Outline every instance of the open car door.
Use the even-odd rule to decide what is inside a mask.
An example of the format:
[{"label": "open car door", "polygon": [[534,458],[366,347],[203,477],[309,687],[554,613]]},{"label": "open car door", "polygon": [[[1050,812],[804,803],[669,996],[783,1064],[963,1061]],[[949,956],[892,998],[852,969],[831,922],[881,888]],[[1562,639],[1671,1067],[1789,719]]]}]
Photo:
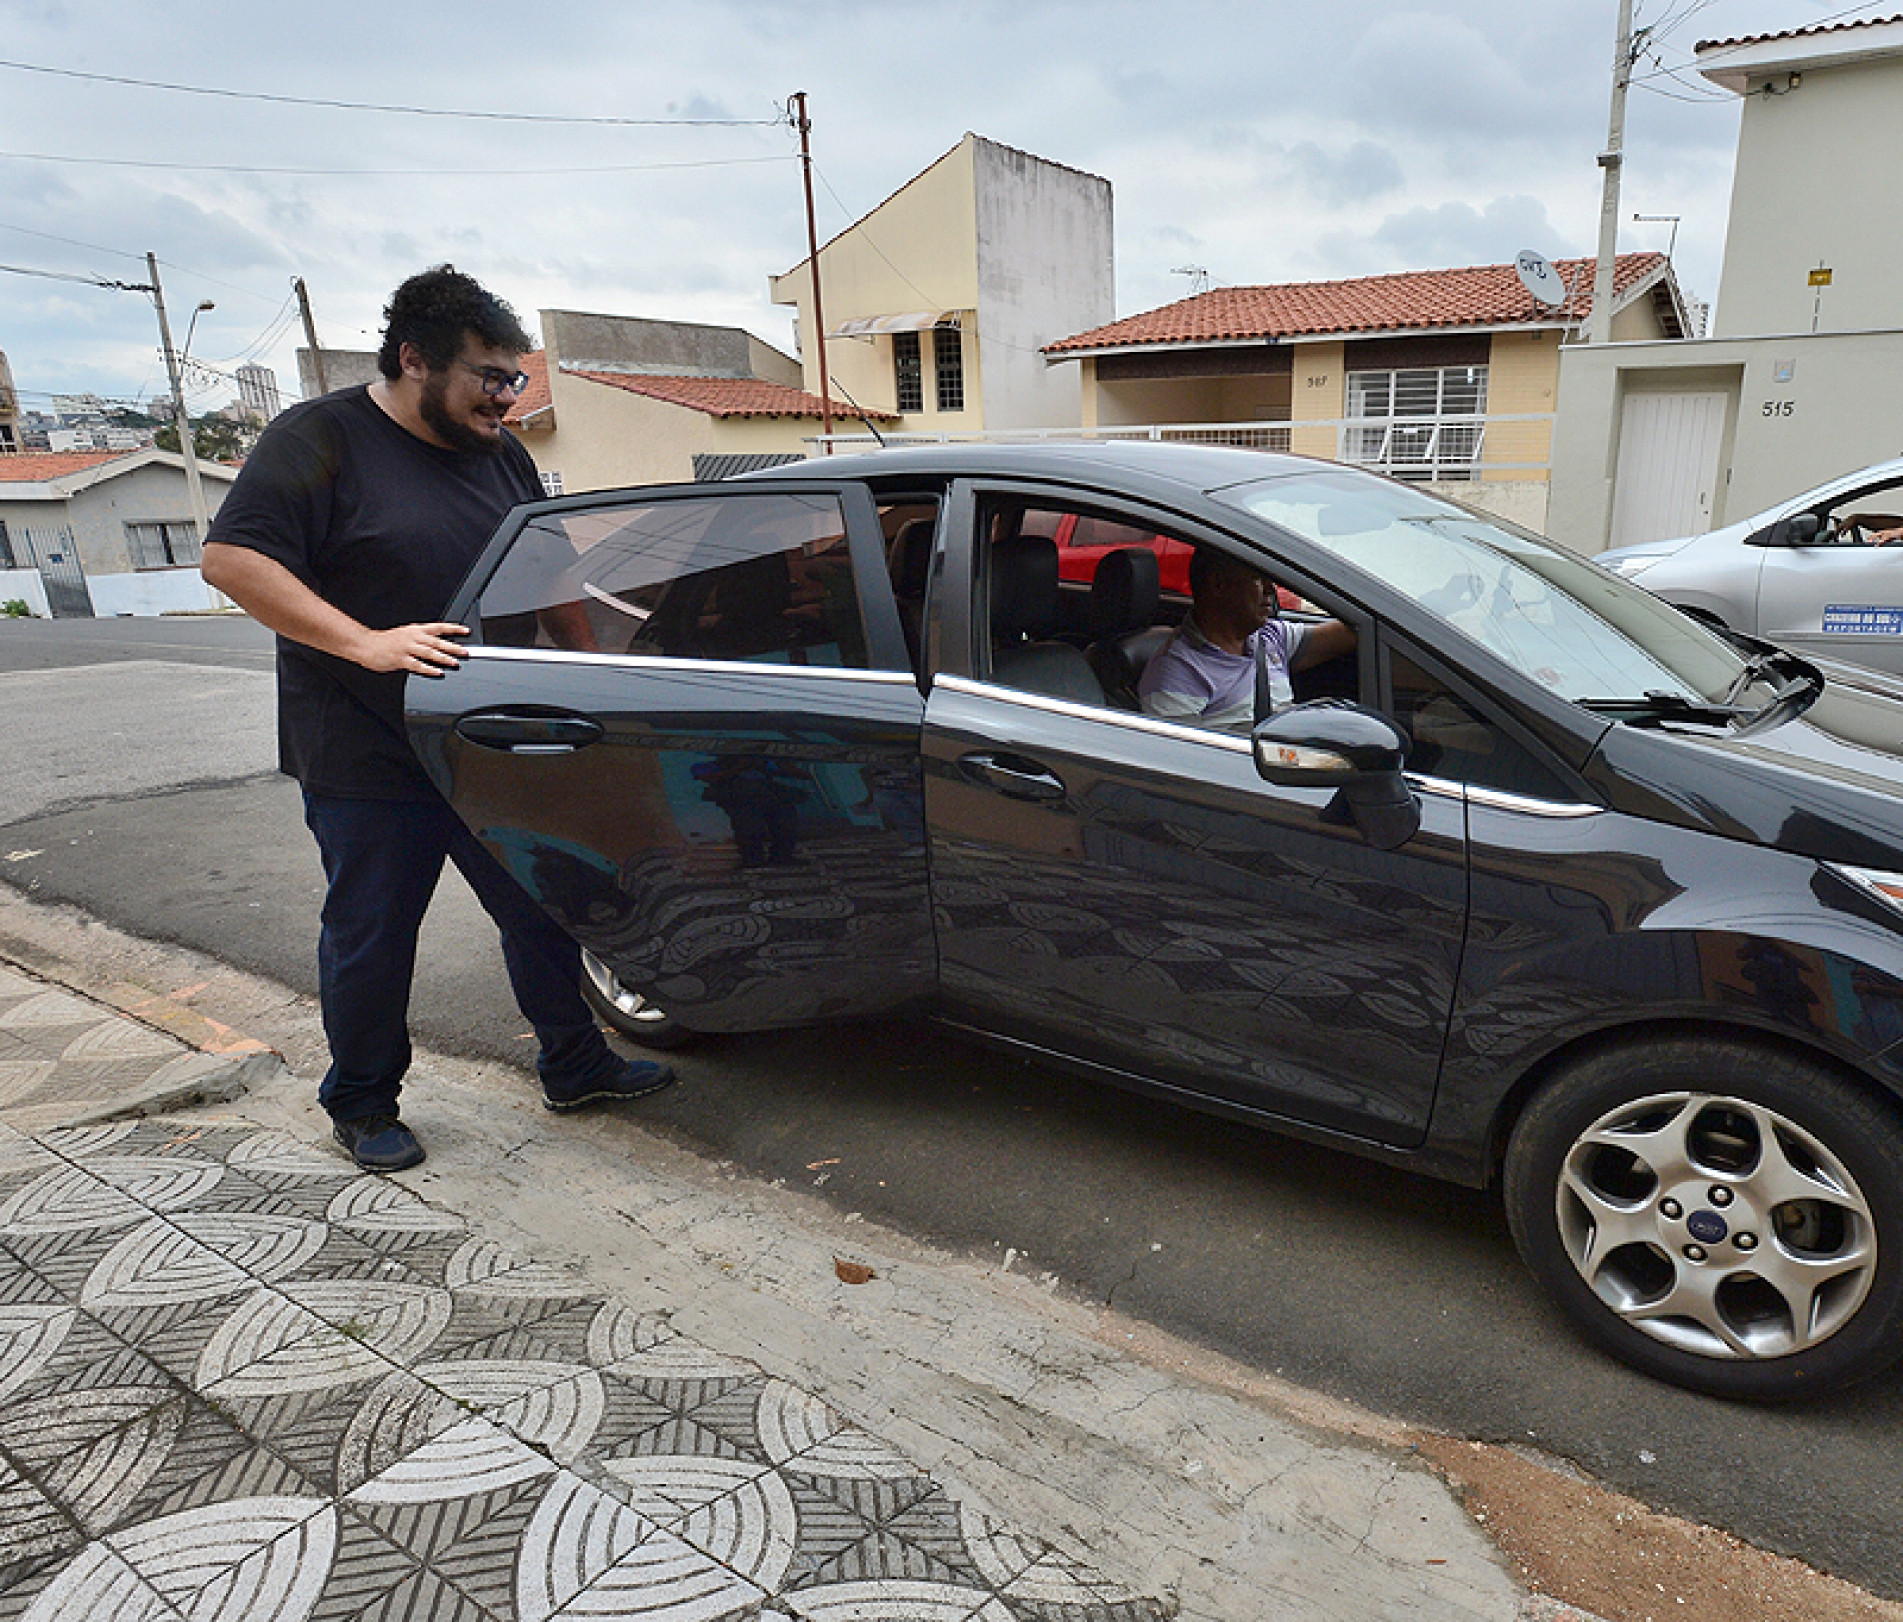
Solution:
[{"label": "open car door", "polygon": [[923,706],[894,604],[876,510],[865,487],[846,481],[789,479],[620,491],[525,505],[508,518],[446,615],[472,628],[467,659],[447,676],[409,680],[406,704],[411,739],[433,780],[459,814],[557,922],[636,991],[690,1030],[740,1031],[884,1010],[932,990],[935,974],[918,758]]}]

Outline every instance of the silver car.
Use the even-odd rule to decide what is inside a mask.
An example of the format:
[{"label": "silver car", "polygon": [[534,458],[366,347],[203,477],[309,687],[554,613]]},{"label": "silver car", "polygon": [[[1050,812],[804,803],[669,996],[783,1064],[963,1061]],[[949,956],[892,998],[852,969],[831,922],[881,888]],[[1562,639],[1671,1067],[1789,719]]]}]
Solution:
[{"label": "silver car", "polygon": [[1903,460],[1897,458],[1830,481],[1746,519],[1702,535],[1642,543],[1601,553],[1595,561],[1705,620],[1760,637],[1807,656],[1827,658],[1903,674],[1903,546],[1873,541],[1872,537],[1903,525]]}]

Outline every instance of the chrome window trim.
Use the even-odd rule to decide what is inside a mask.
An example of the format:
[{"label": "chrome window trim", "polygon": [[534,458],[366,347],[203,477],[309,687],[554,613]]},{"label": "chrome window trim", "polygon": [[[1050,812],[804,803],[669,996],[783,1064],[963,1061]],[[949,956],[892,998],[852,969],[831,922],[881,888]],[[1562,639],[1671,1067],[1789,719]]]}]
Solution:
[{"label": "chrome window trim", "polygon": [[1571,819],[1604,814],[1604,807],[1584,802],[1554,802],[1482,786],[1468,785],[1467,796],[1471,802],[1492,808],[1557,819]]},{"label": "chrome window trim", "polygon": [[729,674],[757,674],[764,671],[778,676],[787,675],[855,680],[917,688],[917,678],[910,671],[872,670],[839,666],[783,664],[765,661],[701,659],[473,644],[463,650],[465,658],[598,665],[676,673],[715,672]]},{"label": "chrome window trim", "polygon": [[952,674],[940,674],[934,685],[969,696],[1006,700],[1049,713],[1096,722],[1109,722],[1156,735],[1192,740],[1247,755],[1253,753],[1248,739],[1237,735],[1192,727],[1137,713],[1098,705],[1081,703]]},{"label": "chrome window trim", "polygon": [[[1097,722],[1105,722],[1159,736],[1191,741],[1250,756],[1253,748],[1248,738],[1121,710],[1080,703],[946,673],[937,678],[936,685],[953,692],[975,697],[1002,699],[1048,713]],[[1554,802],[1482,786],[1465,784],[1424,774],[1404,773],[1405,780],[1418,791],[1453,800],[1465,800],[1497,809],[1558,819],[1570,819],[1603,814],[1603,807],[1584,802]]]},{"label": "chrome window trim", "polygon": [[[936,683],[951,691],[984,698],[1000,698],[1049,713],[1118,725],[1124,728],[1216,748],[1253,758],[1253,745],[1247,737],[1097,705],[1082,704],[955,675],[941,675]],[[1463,799],[1467,790],[1459,783],[1407,772],[1405,779],[1418,791],[1457,801]]]}]

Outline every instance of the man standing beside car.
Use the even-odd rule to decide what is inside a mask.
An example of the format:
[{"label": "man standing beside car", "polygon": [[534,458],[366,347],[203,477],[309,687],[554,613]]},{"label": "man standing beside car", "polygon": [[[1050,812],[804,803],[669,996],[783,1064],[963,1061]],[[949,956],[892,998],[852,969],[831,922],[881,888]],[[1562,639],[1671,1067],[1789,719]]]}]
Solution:
[{"label": "man standing beside car", "polygon": [[419,930],[445,859],[454,863],[498,926],[513,990],[540,1043],[537,1065],[547,1107],[558,1110],[646,1095],[673,1079],[665,1065],[620,1059],[608,1047],[579,993],[580,951],[466,828],[430,782],[408,744],[402,709],[406,676],[437,676],[459,665],[465,628],[440,616],[504,513],[543,494],[531,459],[502,423],[527,382],[519,361],[533,346],[510,307],[450,264],[408,278],[387,305],[377,381],[293,406],[271,422],[228,493],[204,545],[203,577],[278,635],[280,769],[299,780],[328,883],[319,941],[320,998],[332,1062],[318,1092],[338,1140],[363,1169],[393,1172],[421,1162],[425,1151],[398,1114],[398,1094],[412,1055],[406,1019]]}]

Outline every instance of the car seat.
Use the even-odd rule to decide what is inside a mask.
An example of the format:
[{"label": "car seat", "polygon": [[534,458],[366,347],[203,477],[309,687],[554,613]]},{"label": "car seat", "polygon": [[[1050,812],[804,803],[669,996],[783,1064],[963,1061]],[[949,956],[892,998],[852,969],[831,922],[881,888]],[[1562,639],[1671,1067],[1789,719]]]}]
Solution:
[{"label": "car seat", "polygon": [[1137,684],[1148,661],[1168,642],[1172,628],[1156,623],[1160,598],[1159,559],[1148,547],[1126,547],[1104,553],[1092,578],[1089,602],[1091,641],[1085,656],[1111,704],[1123,709],[1138,710]]},{"label": "car seat", "polygon": [[1107,702],[1103,689],[1080,648],[1054,639],[1060,612],[1057,546],[1050,538],[1020,535],[996,542],[988,554],[992,679],[999,684],[1074,702],[1102,706]]},{"label": "car seat", "polygon": [[915,672],[923,672],[923,626],[929,575],[936,525],[935,518],[922,517],[906,521],[896,533],[888,550],[888,567],[902,628]]}]

